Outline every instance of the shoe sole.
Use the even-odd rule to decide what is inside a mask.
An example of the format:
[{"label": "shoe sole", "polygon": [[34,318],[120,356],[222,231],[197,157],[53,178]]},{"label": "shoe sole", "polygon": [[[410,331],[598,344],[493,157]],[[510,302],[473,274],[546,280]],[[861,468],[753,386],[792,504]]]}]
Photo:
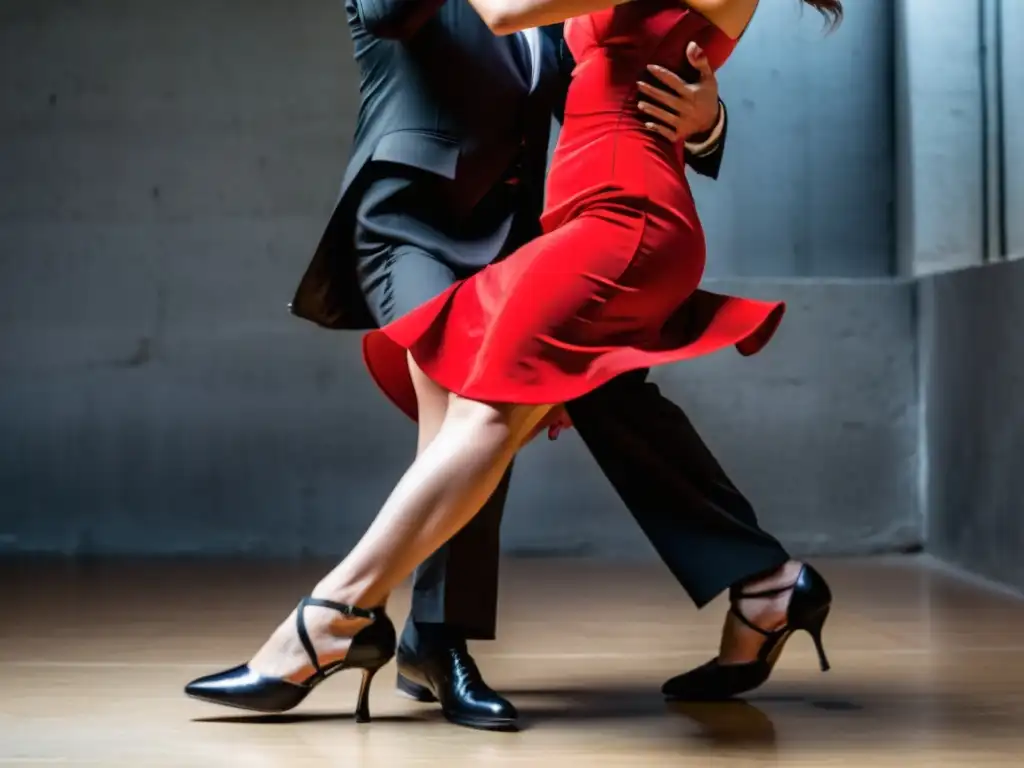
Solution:
[{"label": "shoe sole", "polygon": [[190,693],[184,694],[190,699],[242,711],[261,714],[272,715],[283,714],[292,710],[294,707],[287,709],[273,709],[275,710],[262,709],[238,703],[213,698],[209,698]]},{"label": "shoe sole", "polygon": [[400,673],[397,676],[396,687],[397,691],[403,696],[418,702],[425,703],[435,703],[439,701],[428,688],[419,684],[413,682]]},{"label": "shoe sole", "polygon": [[673,694],[663,693],[664,700],[669,703],[702,703],[725,702],[740,700],[748,691],[743,691],[733,694],[714,695],[700,694]]},{"label": "shoe sole", "polygon": [[[442,706],[442,714],[448,721],[456,725],[481,730],[506,731],[513,731],[518,730],[517,720],[480,718],[451,713]],[[399,673],[397,677],[396,688],[399,694],[406,698],[422,703],[439,703],[437,697],[426,687],[412,681]]]}]

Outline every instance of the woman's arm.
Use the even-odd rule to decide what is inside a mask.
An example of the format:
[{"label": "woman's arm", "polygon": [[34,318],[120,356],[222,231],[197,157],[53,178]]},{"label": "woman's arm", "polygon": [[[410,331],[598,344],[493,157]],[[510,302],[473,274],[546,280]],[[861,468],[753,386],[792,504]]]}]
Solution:
[{"label": "woman's arm", "polygon": [[758,4],[758,0],[686,0],[685,5],[703,16],[723,33],[733,40],[738,39],[749,23]]},{"label": "woman's arm", "polygon": [[[558,23],[574,17],[606,9],[631,0],[468,0],[490,29],[497,35],[508,35],[524,29]],[[738,39],[752,16],[758,0],[689,0],[683,4],[702,15],[732,39]]]},{"label": "woman's arm", "polygon": [[558,23],[574,17],[606,9],[631,0],[468,0],[490,29],[497,35],[507,35],[526,29]]}]

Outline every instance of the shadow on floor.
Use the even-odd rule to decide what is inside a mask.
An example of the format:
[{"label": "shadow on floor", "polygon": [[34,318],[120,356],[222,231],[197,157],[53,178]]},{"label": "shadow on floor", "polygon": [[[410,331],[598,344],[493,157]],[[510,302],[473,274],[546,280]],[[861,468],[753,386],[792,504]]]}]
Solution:
[{"label": "shadow on floor", "polygon": [[[858,688],[848,692],[819,692],[808,686],[801,689],[773,686],[773,693],[754,694],[746,700],[686,703],[665,701],[649,685],[593,684],[570,687],[505,689],[503,693],[516,703],[521,715],[521,731],[549,726],[586,729],[597,724],[608,729],[627,727],[639,737],[647,734],[660,740],[677,738],[692,748],[696,742],[711,750],[773,750],[778,739],[784,739],[787,750],[834,748],[871,743],[882,745],[900,743],[913,734],[940,733],[945,737],[1016,736],[1024,720],[1016,712],[958,694],[917,693],[908,691]],[[271,715],[236,715],[196,718],[194,722],[281,725],[352,721],[351,712]],[[431,726],[443,724],[438,707],[427,704],[419,713],[374,717],[375,722]]]},{"label": "shadow on floor", "polygon": [[753,693],[747,699],[717,702],[666,702],[647,685],[594,684],[548,689],[507,689],[502,692],[517,703],[525,728],[541,726],[550,721],[566,724],[604,721],[613,728],[615,721],[654,721],[663,726],[667,718],[685,727],[679,732],[680,738],[705,740],[710,747],[763,748],[772,746],[778,738],[785,738],[787,748],[834,746],[872,741],[884,744],[904,741],[908,734],[941,733],[944,737],[1017,736],[1024,727],[1024,718],[1014,708],[961,693],[917,692],[908,690],[859,687],[850,691],[818,690],[811,686],[789,687],[773,685],[771,692]]},{"label": "shadow on floor", "polygon": [[[284,714],[257,714],[217,716],[193,718],[191,722],[202,723],[236,724],[243,725],[292,725],[306,723],[341,722],[350,721],[354,722],[354,715],[350,713],[286,713]],[[424,719],[413,715],[383,715],[373,717],[372,722],[391,723],[417,723]]]}]

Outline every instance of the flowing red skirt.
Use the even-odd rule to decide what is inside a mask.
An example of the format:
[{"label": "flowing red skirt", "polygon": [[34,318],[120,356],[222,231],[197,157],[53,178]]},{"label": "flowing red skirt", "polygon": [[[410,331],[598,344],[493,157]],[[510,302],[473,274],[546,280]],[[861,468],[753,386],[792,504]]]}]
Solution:
[{"label": "flowing red skirt", "polygon": [[364,359],[373,377],[385,394],[412,419],[417,419],[416,399],[407,364],[407,352],[435,383],[466,398],[489,403],[560,404],[581,397],[624,372],[682,361],[733,346],[744,356],[760,351],[774,335],[784,312],[784,304],[723,295],[696,289],[703,270],[703,238],[694,210],[681,217],[676,211],[640,212],[645,202],[610,196],[600,205],[589,204],[584,212],[381,329],[368,333],[364,339]]}]

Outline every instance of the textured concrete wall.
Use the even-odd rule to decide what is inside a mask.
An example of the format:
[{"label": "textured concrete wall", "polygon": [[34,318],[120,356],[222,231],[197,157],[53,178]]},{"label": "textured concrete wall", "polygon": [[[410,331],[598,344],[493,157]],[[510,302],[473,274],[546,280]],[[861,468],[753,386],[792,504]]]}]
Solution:
[{"label": "textured concrete wall", "polygon": [[1008,254],[1015,258],[1024,258],[1024,127],[1024,39],[1024,4],[1018,0],[1001,0],[1002,39],[1000,48],[1003,132],[1003,168],[1004,206],[1007,214],[1005,223]]},{"label": "textured concrete wall", "polygon": [[869,277],[893,274],[895,259],[895,186],[893,9],[891,0],[860,0],[848,3],[845,21],[833,35],[823,35],[820,17],[795,1],[763,2],[736,52],[720,73],[720,90],[730,109],[730,139],[721,177],[716,183],[696,177],[693,183],[709,242],[710,276],[820,276]]},{"label": "textured concrete wall", "polygon": [[[0,0],[0,546],[8,550],[337,552],[351,544],[409,456],[412,429],[375,394],[357,361],[355,338],[319,332],[289,318],[283,310],[334,199],[354,121],[356,83],[340,3],[315,0],[284,4],[261,0],[186,0],[174,4],[120,0]],[[913,461],[911,296],[903,283],[789,283],[763,286],[795,300],[783,335],[763,357],[748,361],[725,357],[659,374],[684,402],[775,529],[800,546],[853,552],[920,540],[920,526],[905,466]],[[886,273],[891,255],[888,18],[885,0],[862,0],[836,36],[822,39],[816,17],[788,4],[767,4],[722,78],[734,129],[722,182],[698,189],[712,247],[713,275],[873,275]],[[507,529],[510,550],[543,548],[627,554],[646,550],[572,435],[557,446],[537,446],[522,462]]]},{"label": "textured concrete wall", "polygon": [[[331,207],[354,122],[356,81],[340,3],[323,0],[186,0],[175,4],[121,0],[0,0],[0,551],[337,553],[352,543],[410,455],[412,430],[373,390],[356,359],[357,338],[315,331],[287,317],[283,306]],[[993,578],[1024,587],[1019,563],[1022,432],[1021,264],[929,277],[918,294],[905,282],[792,281],[717,285],[791,300],[791,313],[775,344],[752,361],[729,354],[658,372],[657,380],[687,408],[772,528],[802,551],[850,552],[905,547],[923,540],[918,479],[930,513],[929,546],[935,553]],[[695,183],[711,246],[710,274],[721,276],[884,276],[892,259],[894,162],[899,172],[900,254],[910,272],[919,256],[926,270],[980,261],[981,142],[977,8],[967,3],[901,0],[895,66],[889,5],[883,0],[861,0],[837,35],[821,39],[815,18],[786,3],[766,5],[721,79],[734,121],[722,181]],[[571,432],[558,443],[532,445],[520,463],[505,532],[509,551],[642,555],[649,550]],[[1002,93],[1006,126],[1024,125],[1024,5],[1003,0]],[[1004,132],[1007,237],[1012,253],[1024,250],[1024,132]],[[922,352],[915,372],[915,320],[918,304]],[[925,407],[918,452],[917,398]]]},{"label": "textured concrete wall", "polygon": [[[260,322],[216,323],[217,333],[171,288],[152,334],[143,338],[118,325],[102,303],[93,317],[78,316],[77,354],[33,326],[18,327],[16,345],[7,337],[0,402],[0,545],[7,551],[329,553],[343,551],[355,541],[412,455],[413,427],[375,392],[359,361],[357,336],[319,331],[279,313]],[[790,313],[778,337],[763,354],[748,360],[731,352],[658,372],[657,381],[686,409],[774,531],[802,551],[857,552],[899,548],[921,542],[922,526],[916,501],[916,428],[913,286],[899,282],[712,283],[712,287],[789,300]],[[646,545],[574,433],[530,447],[519,464],[505,529],[507,549],[514,552],[569,552],[626,556],[647,554]]]},{"label": "textured concrete wall", "polygon": [[[89,260],[77,269],[112,275],[104,259],[127,261],[194,258],[209,245],[221,262],[258,270],[244,303],[285,297],[332,204],[356,118],[358,82],[340,0],[185,0],[175,3],[140,0],[46,1],[0,0],[0,215],[3,225],[4,283],[14,278],[12,259]],[[712,276],[874,276],[890,274],[893,250],[891,9],[888,0],[858,0],[839,33],[824,38],[817,15],[794,2],[764,4],[738,52],[721,73],[722,90],[733,115],[729,150],[720,182],[696,182],[701,212],[709,231]],[[276,283],[264,282],[269,258],[286,265]],[[119,285],[131,291],[133,277],[127,275]]]},{"label": "textured concrete wall", "polygon": [[920,339],[923,415],[923,443],[928,456],[925,490],[928,512],[927,547],[934,554],[984,576],[1024,590],[1024,419],[1024,262],[1019,261],[954,272],[921,281]]},{"label": "textured concrete wall", "polygon": [[913,283],[898,281],[806,281],[712,282],[719,289],[762,298],[782,297],[788,301],[788,312],[781,333],[762,354],[750,360],[724,353],[693,364],[662,369],[654,376],[677,401],[687,407],[741,487],[757,505],[771,529],[803,551],[849,552],[886,550],[919,544],[923,522],[917,497],[918,421],[914,356],[915,311]]},{"label": "textured concrete wall", "polygon": [[1024,5],[1017,0],[981,0],[975,4],[946,0],[897,0],[895,21],[897,265],[901,274],[930,274],[1024,255],[1024,131],[1019,129],[1024,121]]},{"label": "textured concrete wall", "polygon": [[922,274],[981,263],[983,252],[985,171],[983,161],[984,126],[980,46],[981,38],[979,4],[938,0],[896,0],[896,152],[898,175],[898,263],[902,274]]}]

